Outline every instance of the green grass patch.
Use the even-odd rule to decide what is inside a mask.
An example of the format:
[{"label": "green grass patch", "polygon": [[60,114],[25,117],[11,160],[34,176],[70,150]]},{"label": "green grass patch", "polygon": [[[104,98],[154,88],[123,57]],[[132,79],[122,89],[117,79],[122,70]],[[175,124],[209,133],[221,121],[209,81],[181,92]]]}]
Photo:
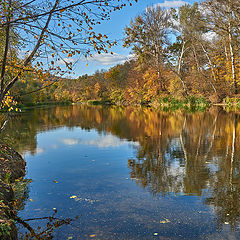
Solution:
[{"label": "green grass patch", "polygon": [[187,98],[183,99],[179,99],[169,96],[165,96],[167,97],[160,98],[158,101],[160,108],[164,108],[170,110],[170,111],[174,111],[179,109],[183,109],[190,112],[203,111],[208,107],[210,106],[210,105],[206,99],[201,97],[189,96]]}]

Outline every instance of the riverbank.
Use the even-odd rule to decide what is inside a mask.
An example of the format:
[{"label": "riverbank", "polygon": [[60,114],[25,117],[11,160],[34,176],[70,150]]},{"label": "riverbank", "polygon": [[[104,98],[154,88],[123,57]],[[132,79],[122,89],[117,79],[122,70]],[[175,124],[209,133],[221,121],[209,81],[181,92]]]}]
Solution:
[{"label": "riverbank", "polygon": [[5,144],[0,142],[0,239],[9,240],[13,240],[17,239],[17,232],[14,220],[13,219],[13,212],[14,208],[13,206],[15,195],[13,186],[16,180],[24,176],[25,174],[25,168],[26,164],[22,157],[12,148]]},{"label": "riverbank", "polygon": [[[24,103],[18,104],[13,107],[15,107],[21,111],[22,111],[33,108],[38,108],[50,106],[68,105],[72,105],[73,103],[69,101],[64,102],[60,101],[61,102],[54,101],[56,102],[40,102],[34,103],[28,102],[30,103]],[[5,113],[9,111],[6,109],[0,109],[0,113],[1,112]]]},{"label": "riverbank", "polygon": [[120,102],[116,103],[112,102],[109,100],[91,100],[84,102],[84,104],[95,105],[107,105],[128,106],[132,106],[130,105],[139,106],[147,106],[152,107],[156,109],[163,110],[179,110],[177,109],[190,110],[195,109],[196,111],[200,111],[205,110],[210,107],[213,106],[220,106],[228,108],[240,108],[240,96],[232,97],[227,97],[221,100],[217,97],[207,98],[196,96],[189,96],[185,98],[178,98],[171,96],[164,96],[156,99],[152,101],[144,101],[132,103],[124,102]]},{"label": "riverbank", "polygon": [[16,107],[22,110],[35,107],[45,107],[49,106],[64,105],[70,105],[73,103],[69,101],[65,102],[61,102],[63,101],[57,102],[57,101],[55,102],[46,102],[30,103],[26,103],[18,104]]},{"label": "riverbank", "polygon": [[[208,98],[194,95],[185,97],[176,97],[169,95],[160,96],[155,99],[148,101],[143,100],[139,102],[137,101],[133,102],[123,101],[116,102],[108,99],[95,99],[87,100],[82,102],[60,101],[43,102],[31,103],[32,102],[17,104],[16,107],[22,111],[32,108],[36,108],[56,106],[63,105],[86,104],[91,105],[104,105],[108,106],[113,105],[126,107],[124,106],[146,106],[161,110],[167,109],[170,110],[176,110],[181,109],[186,110],[190,110],[194,108],[197,111],[201,111],[206,109],[212,106],[220,106],[228,108],[240,108],[240,95],[232,97],[228,96],[224,98],[217,96],[212,96]],[[0,112],[4,112],[3,108]]]}]

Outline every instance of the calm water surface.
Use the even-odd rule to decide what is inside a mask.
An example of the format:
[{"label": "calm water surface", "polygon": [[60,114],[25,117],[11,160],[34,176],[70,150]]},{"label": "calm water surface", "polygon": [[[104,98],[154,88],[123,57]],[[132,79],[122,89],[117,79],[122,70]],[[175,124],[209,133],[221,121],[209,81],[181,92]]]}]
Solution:
[{"label": "calm water surface", "polygon": [[[27,162],[26,178],[33,181],[28,185],[24,202],[18,214],[23,219],[34,219],[27,222],[37,234],[47,229],[49,220],[44,218],[52,215],[56,209],[55,217],[59,219],[72,218],[71,223],[58,226],[53,232],[54,239],[119,239],[123,240],[160,239],[240,239],[240,114],[228,113],[218,109],[212,109],[204,113],[191,114],[179,111],[173,113],[159,112],[150,109],[105,107],[91,107],[83,105],[66,107],[57,107],[29,110],[14,118],[10,123],[4,137],[9,142],[22,154]],[[19,239],[28,230],[19,225]]]}]

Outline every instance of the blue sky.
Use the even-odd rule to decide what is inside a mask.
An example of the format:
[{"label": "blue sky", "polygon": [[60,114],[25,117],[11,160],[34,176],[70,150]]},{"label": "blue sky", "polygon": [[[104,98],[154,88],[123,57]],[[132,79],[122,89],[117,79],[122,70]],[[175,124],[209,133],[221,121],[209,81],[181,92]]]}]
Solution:
[{"label": "blue sky", "polygon": [[[191,4],[197,1],[193,0],[138,0],[138,2],[134,3],[132,7],[128,6],[119,11],[114,12],[111,16],[110,20],[104,22],[96,28],[96,30],[107,35],[111,40],[117,40],[124,38],[124,29],[126,25],[129,25],[131,19],[140,14],[149,6],[152,6],[156,4],[160,5],[162,7],[178,7],[187,3]],[[95,54],[92,58],[87,61],[83,60],[78,61],[75,65],[74,70],[75,73],[73,77],[75,78],[81,75],[86,74],[93,74],[96,70],[107,69],[119,63],[123,63],[129,56],[131,49],[123,48],[122,46],[122,42],[118,41],[118,45],[112,48],[111,47],[111,51],[115,53],[113,55],[109,54]]]}]

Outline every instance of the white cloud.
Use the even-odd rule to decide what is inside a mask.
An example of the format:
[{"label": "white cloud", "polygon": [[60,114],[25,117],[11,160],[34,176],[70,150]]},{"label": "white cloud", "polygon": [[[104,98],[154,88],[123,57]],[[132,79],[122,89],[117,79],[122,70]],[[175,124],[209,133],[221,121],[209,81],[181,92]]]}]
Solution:
[{"label": "white cloud", "polygon": [[129,56],[122,55],[115,53],[112,54],[108,53],[104,53],[102,54],[96,54],[92,57],[91,57],[87,59],[91,62],[95,62],[99,63],[103,65],[113,65],[123,63],[128,60],[129,60],[134,56],[132,55],[127,55]]},{"label": "white cloud", "polygon": [[61,139],[62,142],[67,145],[77,145],[75,144],[91,145],[96,146],[100,148],[117,147],[128,144],[137,146],[140,145],[136,142],[130,142],[126,140],[118,139],[120,138],[111,135],[108,135],[104,136],[100,136],[97,138],[96,138],[89,140],[82,140],[74,138],[67,138]]},{"label": "white cloud", "polygon": [[180,7],[186,4],[190,4],[188,2],[180,0],[175,0],[173,1],[165,1],[162,3],[158,3],[153,6],[153,7],[157,7],[158,6],[162,8],[175,8]]},{"label": "white cloud", "polygon": [[100,148],[117,147],[119,147],[123,145],[129,144],[134,145],[138,143],[131,142],[125,141],[127,140],[122,140],[116,137],[111,135],[106,135],[108,136],[102,136],[96,139],[94,139],[87,141],[82,142],[83,144],[90,145],[94,145],[99,147]]},{"label": "white cloud", "polygon": [[35,148],[37,149],[31,150],[27,150],[22,153],[22,155],[25,159],[26,158],[31,155],[34,156],[36,154],[41,154],[45,152],[45,149],[40,147]]},{"label": "white cloud", "polygon": [[123,143],[119,138],[109,135],[107,136],[102,137],[95,139],[93,139],[89,141],[85,141],[84,144],[89,145],[95,145],[101,148],[108,147],[117,147],[123,145],[124,145],[124,141]]},{"label": "white cloud", "polygon": [[18,57],[19,57],[23,59],[24,58],[28,55],[29,51],[23,50],[18,50]]},{"label": "white cloud", "polygon": [[67,145],[75,145],[79,143],[79,140],[78,139],[70,138],[64,138],[66,139],[61,139],[62,142]]}]

